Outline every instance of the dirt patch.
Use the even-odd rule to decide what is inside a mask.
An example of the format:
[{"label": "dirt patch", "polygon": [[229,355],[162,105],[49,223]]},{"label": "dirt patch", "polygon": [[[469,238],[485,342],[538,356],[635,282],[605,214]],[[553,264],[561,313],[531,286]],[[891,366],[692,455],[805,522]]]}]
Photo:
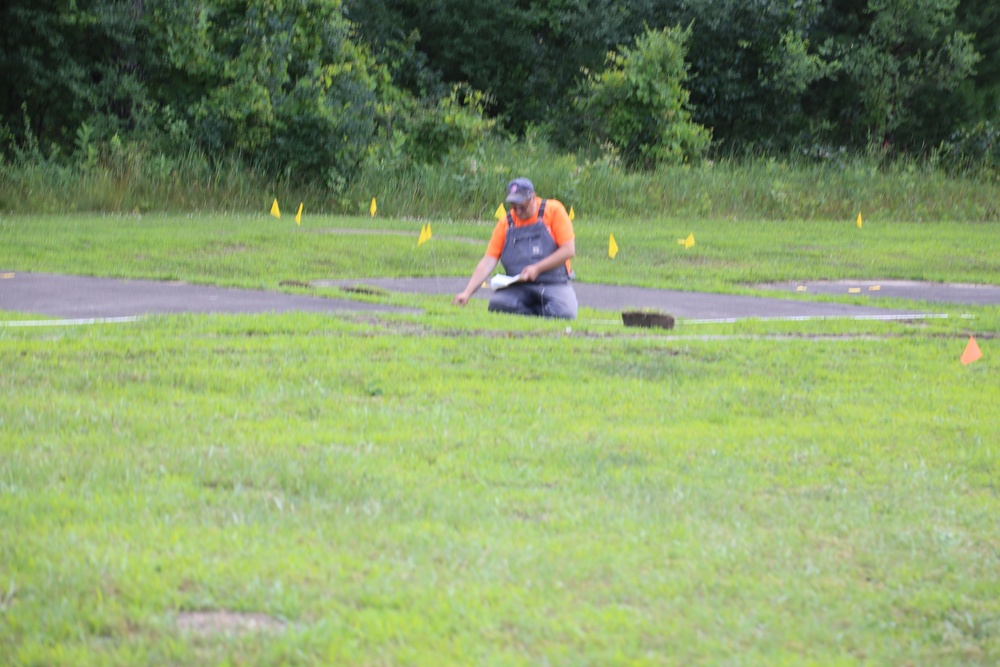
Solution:
[{"label": "dirt patch", "polygon": [[215,611],[181,612],[177,617],[176,622],[179,629],[186,632],[203,635],[225,634],[229,635],[256,632],[266,632],[271,633],[283,631],[287,627],[285,623],[264,614],[256,613],[243,613],[220,610]]},{"label": "dirt patch", "polygon": [[390,292],[381,288],[363,285],[349,285],[340,287],[341,291],[351,293],[378,296],[389,296]]},{"label": "dirt patch", "polygon": [[675,327],[675,318],[669,314],[655,311],[624,311],[622,314],[623,324],[627,327],[637,327],[671,329]]}]

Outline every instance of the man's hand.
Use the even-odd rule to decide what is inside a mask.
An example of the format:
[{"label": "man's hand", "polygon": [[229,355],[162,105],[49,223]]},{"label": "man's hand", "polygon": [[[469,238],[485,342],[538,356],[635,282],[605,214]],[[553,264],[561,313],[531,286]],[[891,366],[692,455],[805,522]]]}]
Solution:
[{"label": "man's hand", "polygon": [[519,275],[522,281],[529,282],[534,282],[540,274],[540,270],[538,264],[531,264],[524,268]]},{"label": "man's hand", "polygon": [[465,289],[453,297],[452,305],[465,306],[471,297],[480,287],[498,263],[498,259],[485,254],[478,264],[471,277]]},{"label": "man's hand", "polygon": [[560,246],[550,255],[536,263],[527,266],[520,272],[519,277],[526,282],[534,282],[541,274],[551,270],[563,264],[569,259],[575,256],[575,240],[570,240]]}]

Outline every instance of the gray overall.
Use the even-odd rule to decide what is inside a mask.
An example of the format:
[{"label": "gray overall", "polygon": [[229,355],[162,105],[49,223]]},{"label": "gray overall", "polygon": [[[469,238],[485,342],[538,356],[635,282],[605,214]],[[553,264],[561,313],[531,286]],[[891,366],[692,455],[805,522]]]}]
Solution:
[{"label": "gray overall", "polygon": [[[536,281],[528,283],[516,283],[495,292],[489,302],[489,311],[572,319],[576,319],[578,307],[575,292],[570,284],[567,269],[563,264],[539,275]],[[513,216],[509,212],[507,218],[508,226],[505,245],[500,258],[506,275],[516,276],[527,266],[541,260],[555,252],[559,248],[542,220],[547,200],[541,200],[536,223],[515,228]]]}]

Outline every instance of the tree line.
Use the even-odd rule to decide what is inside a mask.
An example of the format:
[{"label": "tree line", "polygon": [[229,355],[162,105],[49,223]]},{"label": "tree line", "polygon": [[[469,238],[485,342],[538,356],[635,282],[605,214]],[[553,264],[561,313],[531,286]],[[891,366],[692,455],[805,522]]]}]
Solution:
[{"label": "tree line", "polygon": [[988,0],[476,0],[7,0],[0,12],[0,146],[5,160],[48,159],[92,161],[113,144],[169,156],[198,151],[213,157],[239,157],[274,172],[301,173],[340,187],[366,158],[432,163],[493,133],[540,136],[565,151],[610,154],[635,168],[699,160],[714,153],[797,152],[821,159],[839,151],[871,150],[918,155],[946,149],[961,159],[1000,159],[1000,4]]}]

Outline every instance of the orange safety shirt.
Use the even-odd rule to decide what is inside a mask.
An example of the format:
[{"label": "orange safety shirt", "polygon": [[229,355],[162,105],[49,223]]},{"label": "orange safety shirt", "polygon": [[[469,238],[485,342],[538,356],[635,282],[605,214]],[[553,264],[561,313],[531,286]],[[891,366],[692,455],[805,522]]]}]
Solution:
[{"label": "orange safety shirt", "polygon": [[[542,220],[557,246],[561,246],[575,238],[572,223],[563,204],[556,199],[546,199],[546,206]],[[486,253],[487,255],[499,260],[505,246],[508,224],[506,216],[499,219],[493,231]],[[511,210],[515,228],[537,223],[537,218],[526,219],[522,220]],[[571,262],[567,259],[566,264],[567,273],[571,271]],[[541,204],[541,197],[535,196],[536,206]]]}]

